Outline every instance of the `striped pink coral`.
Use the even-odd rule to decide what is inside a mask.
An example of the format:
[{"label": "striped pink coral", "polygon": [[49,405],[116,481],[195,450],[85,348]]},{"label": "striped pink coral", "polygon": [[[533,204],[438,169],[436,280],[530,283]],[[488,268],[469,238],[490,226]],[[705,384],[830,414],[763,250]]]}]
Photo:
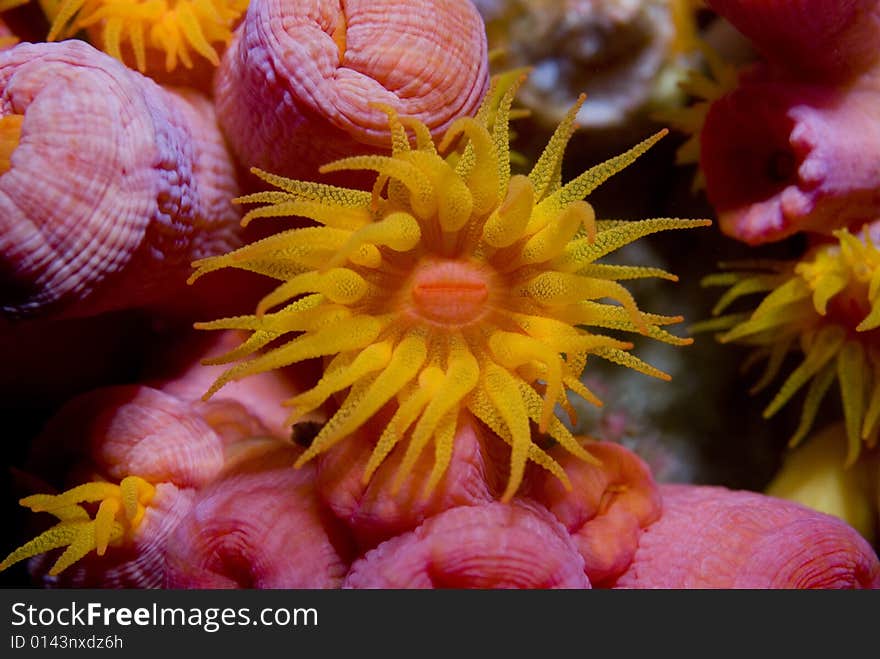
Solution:
[{"label": "striped pink coral", "polygon": [[237,192],[233,166],[217,127],[211,102],[194,92],[170,92],[81,41],[58,43],[21,44],[0,54],[0,113],[7,124],[19,124],[18,140],[12,140],[8,169],[0,178],[0,285],[3,291],[2,315],[12,318],[67,315],[84,316],[114,309],[147,306],[179,295],[192,259],[226,250],[238,244],[238,211],[230,202]]},{"label": "striped pink coral", "polygon": [[677,485],[661,486],[664,504],[664,515],[644,532],[631,566],[616,582],[617,587],[640,588],[880,588],[880,564],[874,551],[852,528],[835,518],[792,503],[750,492],[734,492],[724,488]]},{"label": "striped pink coral", "polygon": [[484,25],[471,3],[448,0],[428,3],[356,0],[344,3],[311,0],[292,4],[278,0],[253,0],[223,59],[215,80],[215,97],[221,125],[241,163],[288,177],[315,178],[317,167],[337,158],[389,148],[387,116],[371,105],[378,102],[391,106],[402,115],[423,121],[436,136],[442,133],[455,118],[475,112],[488,85],[488,63]]}]

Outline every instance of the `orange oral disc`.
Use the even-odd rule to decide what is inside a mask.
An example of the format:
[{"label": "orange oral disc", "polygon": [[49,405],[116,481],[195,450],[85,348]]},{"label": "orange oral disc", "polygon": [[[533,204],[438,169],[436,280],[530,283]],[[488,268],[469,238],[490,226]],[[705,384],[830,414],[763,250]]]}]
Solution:
[{"label": "orange oral disc", "polygon": [[467,325],[479,319],[486,311],[489,292],[487,273],[474,264],[455,260],[438,260],[422,264],[415,275],[411,289],[412,298],[416,311],[424,318],[434,322],[450,325]]}]

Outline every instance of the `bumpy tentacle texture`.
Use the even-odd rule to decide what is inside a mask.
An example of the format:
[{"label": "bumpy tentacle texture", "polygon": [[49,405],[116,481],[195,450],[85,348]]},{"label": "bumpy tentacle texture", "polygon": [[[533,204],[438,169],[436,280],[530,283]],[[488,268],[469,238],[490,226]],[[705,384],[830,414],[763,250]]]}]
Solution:
[{"label": "bumpy tentacle texture", "polygon": [[[762,390],[776,378],[788,353],[792,351],[803,353],[803,361],[789,375],[762,414],[768,419],[780,409],[804,386],[808,385],[799,425],[790,441],[791,446],[797,445],[812,427],[821,402],[834,381],[838,381],[844,415],[848,445],[846,464],[851,464],[858,458],[862,442],[875,447],[880,431],[880,350],[876,331],[880,325],[880,250],[866,227],[860,238],[843,229],[833,232],[838,242],[823,244],[812,250],[799,262],[761,262],[753,269],[709,275],[702,281],[705,286],[730,286],[713,310],[714,319],[695,325],[692,330],[722,330],[720,341],[755,346],[753,360],[768,359],[764,374],[752,389],[752,394]],[[758,293],[769,293],[753,312],[721,315],[739,297]]]},{"label": "bumpy tentacle texture", "polygon": [[[536,432],[544,433],[582,459],[593,459],[554,414],[556,404],[568,409],[567,389],[598,403],[579,378],[591,354],[665,380],[668,376],[628,352],[632,344],[584,328],[589,326],[641,333],[678,346],[689,342],[661,328],[682,318],[643,313],[619,280],[649,276],[676,277],[653,268],[598,265],[597,259],[638,238],[659,231],[708,225],[710,221],[662,218],[631,222],[599,221],[584,197],[610,176],[626,167],[660,138],[663,132],[562,185],[559,177],[563,152],[572,132],[578,104],[569,112],[529,175],[509,175],[508,117],[515,85],[505,90],[496,109],[485,102],[476,116],[457,119],[437,145],[423,125],[386,108],[394,144],[391,156],[354,156],[327,164],[322,172],[365,168],[380,174],[371,193],[282,178],[259,170],[253,172],[280,190],[243,196],[240,202],[265,204],[247,213],[244,223],[258,217],[305,216],[322,225],[283,232],[226,255],[198,261],[191,281],[218,268],[236,267],[274,277],[284,282],[259,303],[256,314],[197,324],[202,329],[238,328],[252,331],[250,339],[218,361],[230,362],[269,346],[267,352],[227,369],[207,393],[208,397],[230,381],[315,357],[330,357],[323,377],[313,388],[290,400],[292,423],[345,389],[348,396],[296,463],[301,465],[351,434],[388,403],[397,403],[363,475],[366,482],[394,447],[409,437],[396,482],[400,484],[427,446],[433,442],[435,465],[423,489],[426,495],[437,485],[449,462],[460,410],[469,410],[512,447],[510,479],[502,498],[508,501],[519,487],[527,461],[534,461],[568,484],[564,470],[536,441]],[[300,334],[283,344],[268,344],[293,331]],[[413,129],[415,148],[405,128]],[[446,158],[437,155],[457,146]]]},{"label": "bumpy tentacle texture", "polygon": [[[138,476],[127,476],[117,485],[107,482],[92,482],[75,487],[59,495],[38,494],[24,498],[19,503],[35,512],[47,512],[58,518],[59,522],[54,526],[8,555],[0,564],[1,571],[18,562],[56,548],[67,547],[49,571],[50,576],[57,575],[93,550],[100,556],[104,555],[108,546],[121,544],[137,529],[155,492],[155,486]],[[80,503],[99,503],[95,517],[91,518],[88,511]]]},{"label": "bumpy tentacle texture", "polygon": [[143,73],[148,69],[148,50],[164,52],[166,72],[174,70],[179,62],[188,69],[193,67],[193,53],[201,56],[215,66],[219,65],[217,46],[225,47],[231,41],[233,28],[247,8],[248,0],[63,0],[54,15],[50,16],[52,23],[47,41],[69,38],[82,29],[99,30],[103,51],[124,62],[123,46],[130,47],[137,69]]}]

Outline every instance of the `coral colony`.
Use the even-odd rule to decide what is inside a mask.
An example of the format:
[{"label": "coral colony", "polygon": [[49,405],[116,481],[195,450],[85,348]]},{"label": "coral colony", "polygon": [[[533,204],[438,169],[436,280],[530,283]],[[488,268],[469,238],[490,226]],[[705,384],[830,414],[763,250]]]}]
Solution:
[{"label": "coral colony", "polygon": [[[0,2],[10,27],[0,34],[0,274],[1,344],[21,346],[5,359],[16,399],[46,415],[28,437],[28,457],[12,465],[27,477],[20,500],[43,526],[16,530],[0,569],[40,586],[126,588],[877,588],[880,572],[874,541],[880,411],[880,257],[875,237],[880,183],[870,149],[880,132],[876,55],[862,45],[879,23],[876,2],[850,3],[825,23],[831,0],[759,4],[742,0],[571,3],[275,0],[68,0],[36,3]],[[676,356],[694,341],[667,330],[678,322],[674,266],[686,258],[703,267],[703,285],[727,288],[711,311],[688,308],[693,331],[714,332],[721,343],[751,346],[750,364],[767,360],[753,393],[781,380],[764,418],[802,396],[800,421],[787,442],[824,448],[787,458],[767,494],[706,485],[658,482],[638,446],[610,441],[584,410],[621,406],[602,380],[619,365],[637,396],[651,397],[650,381],[673,379],[637,353]],[[654,146],[668,132],[657,119],[681,131],[679,164],[693,164],[726,239],[697,213],[670,214],[651,190],[694,175]],[[656,233],[692,246],[736,239],[753,246],[754,259],[717,264],[713,250],[671,251],[669,271],[654,259]],[[766,258],[758,245],[806,233],[798,258]],[[804,64],[798,16],[827,58]],[[59,388],[70,368],[52,353],[83,361],[82,377]],[[661,208],[646,219],[623,219],[616,208]],[[125,369],[94,350],[115,346],[126,356]],[[82,349],[82,334],[111,337],[103,347]],[[121,328],[129,317],[144,331],[136,336]],[[750,54],[728,62],[732,42]],[[593,157],[594,142],[620,155]]]}]

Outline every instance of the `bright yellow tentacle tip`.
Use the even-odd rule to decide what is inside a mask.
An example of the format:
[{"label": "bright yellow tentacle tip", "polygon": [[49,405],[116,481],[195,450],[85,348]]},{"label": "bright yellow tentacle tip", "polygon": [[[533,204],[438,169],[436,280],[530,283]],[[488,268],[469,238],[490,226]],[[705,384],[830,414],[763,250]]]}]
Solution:
[{"label": "bright yellow tentacle tip", "polygon": [[579,381],[590,354],[665,380],[668,376],[628,352],[632,344],[598,333],[603,329],[639,333],[677,346],[690,342],[660,328],[681,318],[644,313],[621,281],[642,277],[675,278],[658,268],[599,265],[598,259],[637,239],[658,231],[706,226],[710,221],[661,218],[639,221],[601,221],[584,198],[606,179],[631,163],[663,135],[664,131],[562,186],[559,175],[564,149],[572,133],[574,112],[561,124],[529,176],[511,175],[508,120],[519,75],[496,77],[477,116],[455,121],[436,144],[425,126],[384,106],[392,137],[389,155],[352,157],[327,164],[321,171],[370,170],[379,174],[372,193],[287,179],[255,169],[251,171],[278,189],[241,197],[237,202],[263,204],[246,215],[246,220],[301,215],[319,225],[290,230],[227,254],[198,261],[191,281],[220,268],[233,266],[280,279],[277,292],[263,298],[255,314],[196,325],[204,329],[236,328],[253,332],[240,348],[214,362],[232,362],[263,349],[263,353],[234,365],[215,382],[207,396],[231,381],[320,356],[328,360],[325,373],[315,387],[286,402],[292,409],[291,424],[328,402],[337,409],[298,461],[299,466],[345,439],[384,408],[388,419],[363,475],[367,482],[399,443],[404,456],[392,485],[400,487],[421,459],[434,459],[422,491],[427,496],[440,481],[453,453],[454,439],[463,411],[468,411],[511,446],[510,479],[501,500],[512,499],[531,460],[569,484],[563,468],[542,447],[549,438],[584,460],[593,459],[557,417],[557,409],[570,409],[569,392],[598,401]]},{"label": "bright yellow tentacle tip", "polygon": [[[745,265],[758,266],[705,277],[703,284],[729,287],[713,311],[716,318],[693,326],[691,331],[722,330],[718,340],[755,347],[756,359],[767,357],[767,368],[753,391],[761,390],[777,377],[787,354],[794,351],[802,356],[802,361],[787,377],[764,411],[765,418],[772,416],[806,386],[800,422],[789,442],[792,447],[798,445],[809,433],[825,395],[835,381],[838,385],[844,418],[847,447],[845,465],[852,465],[859,456],[862,444],[875,447],[880,431],[880,282],[880,251],[866,226],[860,237],[844,229],[833,232],[837,241],[813,247],[799,262],[765,262]],[[753,312],[720,315],[741,296],[768,293]]]},{"label": "bright yellow tentacle tip", "polygon": [[[57,524],[8,555],[0,564],[0,572],[18,562],[57,548],[67,547],[49,571],[49,576],[56,576],[94,550],[99,557],[104,555],[108,546],[116,546],[131,540],[133,532],[138,528],[155,493],[155,486],[138,476],[127,476],[118,485],[101,481],[80,485],[58,495],[37,494],[21,499],[19,503],[35,512],[48,512],[60,520]],[[97,504],[95,516],[91,518],[83,503]]]},{"label": "bright yellow tentacle tip", "polygon": [[164,53],[164,69],[170,73],[181,63],[187,68],[193,67],[193,52],[217,66],[219,62],[218,48],[224,48],[232,39],[232,30],[248,6],[248,0],[60,0],[48,6],[47,15],[52,24],[46,40],[53,41],[68,38],[85,29],[97,29],[100,33],[100,46],[105,52],[145,73],[150,65],[149,50]]}]

